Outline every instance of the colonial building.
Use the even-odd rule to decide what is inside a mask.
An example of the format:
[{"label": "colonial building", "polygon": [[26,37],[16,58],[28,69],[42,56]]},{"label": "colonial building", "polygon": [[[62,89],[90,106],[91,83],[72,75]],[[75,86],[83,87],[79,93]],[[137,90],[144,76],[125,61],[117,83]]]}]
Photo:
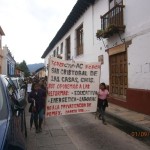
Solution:
[{"label": "colonial building", "polygon": [[24,79],[24,74],[23,70],[19,69],[21,68],[15,67],[15,76],[20,77],[23,79]]},{"label": "colonial building", "polygon": [[2,36],[4,36],[5,35],[0,25],[0,74],[2,74],[2,61],[3,57],[2,44]]},{"label": "colonial building", "polygon": [[2,70],[3,74],[7,75],[8,76],[14,76],[15,74],[15,66],[16,62],[15,62],[14,58],[11,53],[7,46],[4,46],[3,49],[3,66]]},{"label": "colonial building", "polygon": [[148,0],[141,1],[133,0],[78,0],[66,20],[53,39],[50,43],[48,47],[45,51],[42,56],[45,60],[45,66],[47,66],[49,57],[52,56],[56,57],[60,54],[64,60],[73,59],[76,61],[81,61],[90,62],[101,61],[102,64],[101,69],[101,75],[100,82],[104,82],[109,86],[110,96],[109,101],[116,104],[138,112],[144,113],[150,115],[150,108],[149,110],[150,102],[150,43],[149,45],[150,37],[150,8],[149,10],[150,1]]},{"label": "colonial building", "polygon": [[45,66],[40,68],[35,71],[35,75],[39,78],[44,78],[46,75],[46,67]]}]

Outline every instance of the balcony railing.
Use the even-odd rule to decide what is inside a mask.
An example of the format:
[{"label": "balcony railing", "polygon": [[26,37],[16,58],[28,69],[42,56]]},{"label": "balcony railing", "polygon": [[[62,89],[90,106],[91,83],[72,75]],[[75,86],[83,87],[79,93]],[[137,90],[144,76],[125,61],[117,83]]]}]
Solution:
[{"label": "balcony railing", "polygon": [[111,9],[105,14],[102,16],[101,17],[101,28],[102,30],[106,30],[110,25],[115,25],[118,29],[120,31],[124,31],[125,27],[123,17],[123,11],[124,5],[117,5]]}]

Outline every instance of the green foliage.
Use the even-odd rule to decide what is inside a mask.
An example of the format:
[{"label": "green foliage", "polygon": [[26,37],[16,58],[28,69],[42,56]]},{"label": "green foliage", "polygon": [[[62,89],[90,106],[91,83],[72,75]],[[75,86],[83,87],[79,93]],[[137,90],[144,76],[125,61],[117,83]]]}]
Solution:
[{"label": "green foliage", "polygon": [[100,39],[104,32],[103,30],[97,30],[96,37]]},{"label": "green foliage", "polygon": [[102,30],[97,30],[96,37],[100,39],[101,38],[108,38],[113,35],[113,34],[118,33],[119,30],[117,26],[113,24],[111,24],[104,30],[100,29]]},{"label": "green foliage", "polygon": [[30,76],[30,72],[26,64],[25,60],[23,60],[20,64],[16,64],[16,68],[17,68],[23,71],[25,76],[26,77]]}]

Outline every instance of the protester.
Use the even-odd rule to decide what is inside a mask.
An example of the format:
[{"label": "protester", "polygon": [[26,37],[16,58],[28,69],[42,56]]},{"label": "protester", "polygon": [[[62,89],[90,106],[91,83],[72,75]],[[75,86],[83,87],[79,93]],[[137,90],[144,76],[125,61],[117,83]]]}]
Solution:
[{"label": "protester", "polygon": [[103,124],[107,125],[105,124],[107,124],[105,118],[105,110],[107,106],[108,108],[108,103],[107,98],[109,94],[109,93],[106,87],[105,83],[101,83],[100,86],[100,88],[98,92],[98,107],[100,112],[99,119],[102,119]]},{"label": "protester", "polygon": [[31,79],[30,79],[27,84],[27,93],[29,94],[31,91],[32,86],[32,82]]},{"label": "protester", "polygon": [[[28,98],[28,102],[31,103],[30,110],[33,116],[35,126],[36,130],[36,134],[37,133],[42,131],[42,126],[44,115],[45,103],[46,95],[46,91],[40,88],[40,87],[39,83],[34,83],[32,87],[33,87],[31,92],[29,94]],[[34,105],[35,103],[35,107]]]},{"label": "protester", "polygon": [[40,79],[39,84],[41,89],[45,90],[46,91],[47,90],[47,86],[45,80],[46,79]]},{"label": "protester", "polygon": [[[29,95],[33,89],[34,84],[33,84],[31,79],[28,80],[27,89],[28,97],[28,102],[31,103],[29,107],[29,112],[31,113],[30,120],[30,129],[31,131],[34,120],[34,114],[33,110],[34,108],[32,107],[36,107],[33,105],[35,105],[35,101],[30,102],[29,99]],[[28,86],[29,83],[31,85]]]}]

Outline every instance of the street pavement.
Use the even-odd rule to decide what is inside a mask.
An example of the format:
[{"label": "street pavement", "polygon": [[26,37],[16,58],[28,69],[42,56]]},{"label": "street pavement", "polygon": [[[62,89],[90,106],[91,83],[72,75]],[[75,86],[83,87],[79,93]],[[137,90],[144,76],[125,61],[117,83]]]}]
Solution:
[{"label": "street pavement", "polygon": [[[63,127],[58,120],[57,117],[46,118],[44,121],[43,126],[43,131],[40,133],[35,133],[35,128],[33,127],[30,131],[30,126],[29,122],[30,118],[30,114],[28,111],[28,107],[27,105],[26,114],[26,118],[28,134],[26,140],[27,150],[78,150],[77,145],[74,144],[71,137],[67,134]],[[108,115],[112,117],[117,120],[122,120],[125,122],[129,123],[131,126],[140,128],[142,132],[138,132],[137,130],[137,133],[134,131],[132,136],[149,136],[150,138],[150,116],[138,113],[118,106],[113,104],[109,103],[109,106],[106,111]],[[93,118],[95,114],[93,112]],[[144,134],[148,133],[147,134],[147,135]]]}]

